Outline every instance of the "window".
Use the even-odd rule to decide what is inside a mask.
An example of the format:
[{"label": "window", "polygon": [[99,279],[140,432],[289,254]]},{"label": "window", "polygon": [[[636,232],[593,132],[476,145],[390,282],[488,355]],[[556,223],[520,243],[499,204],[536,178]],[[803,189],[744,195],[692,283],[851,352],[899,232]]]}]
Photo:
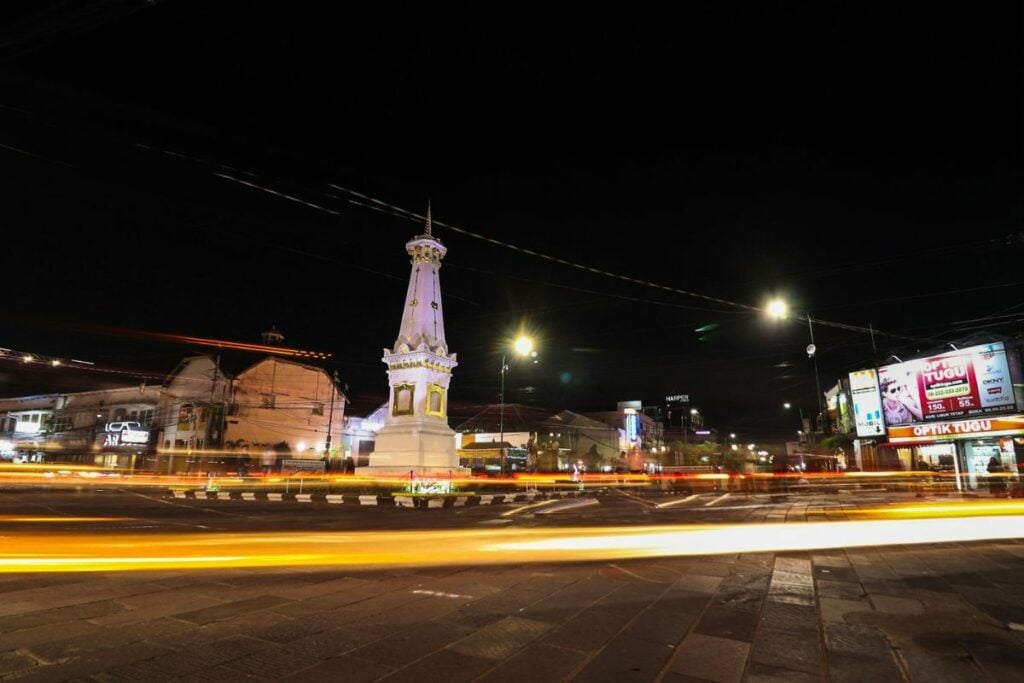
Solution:
[{"label": "window", "polygon": [[319,402],[314,402],[311,409],[311,414],[313,415],[324,416],[324,404]]},{"label": "window", "polygon": [[59,432],[68,430],[72,428],[72,419],[70,415],[58,415],[54,417],[52,425],[52,431]]},{"label": "window", "polygon": [[394,386],[394,391],[393,416],[408,415],[412,415],[414,411],[413,408],[414,384],[399,384]]},{"label": "window", "polygon": [[262,394],[261,397],[260,407],[267,409],[273,409],[275,406],[275,395],[267,394]]},{"label": "window", "polygon": [[139,411],[137,421],[141,424],[145,426],[151,425],[154,420],[155,416],[155,409],[145,409]]},{"label": "window", "polygon": [[444,417],[444,388],[436,384],[430,384],[428,387],[428,392],[426,414],[439,417]]}]

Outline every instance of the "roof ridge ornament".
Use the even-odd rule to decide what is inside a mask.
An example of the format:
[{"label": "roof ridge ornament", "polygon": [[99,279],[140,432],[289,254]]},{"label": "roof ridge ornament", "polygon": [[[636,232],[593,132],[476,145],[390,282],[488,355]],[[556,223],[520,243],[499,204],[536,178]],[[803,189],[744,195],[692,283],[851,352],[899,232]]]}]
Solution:
[{"label": "roof ridge ornament", "polygon": [[425,233],[426,237],[431,238],[432,236],[432,230],[431,207],[429,199],[426,213],[425,228]]}]

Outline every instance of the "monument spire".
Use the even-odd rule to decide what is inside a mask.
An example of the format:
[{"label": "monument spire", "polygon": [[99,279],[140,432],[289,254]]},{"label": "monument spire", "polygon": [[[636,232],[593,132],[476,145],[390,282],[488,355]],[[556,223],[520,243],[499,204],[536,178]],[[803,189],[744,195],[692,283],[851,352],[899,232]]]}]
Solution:
[{"label": "monument spire", "polygon": [[406,245],[406,250],[411,258],[412,267],[400,329],[393,348],[395,353],[405,350],[425,350],[447,356],[441,296],[439,270],[447,249],[438,238],[432,236],[431,208],[428,201],[424,234],[412,238]]},{"label": "monument spire", "polygon": [[447,249],[432,233],[431,207],[428,201],[423,234],[415,236],[406,243],[405,248],[411,260],[411,270],[400,330],[392,349],[385,348],[382,360],[388,367],[389,399],[385,423],[377,433],[374,449],[366,466],[358,469],[371,473],[385,473],[418,477],[417,481],[433,482],[434,478],[445,477],[450,488],[452,474],[465,475],[469,472],[460,467],[455,448],[455,435],[447,423],[448,391],[453,369],[458,365],[456,355],[449,352],[445,338],[439,271]]}]

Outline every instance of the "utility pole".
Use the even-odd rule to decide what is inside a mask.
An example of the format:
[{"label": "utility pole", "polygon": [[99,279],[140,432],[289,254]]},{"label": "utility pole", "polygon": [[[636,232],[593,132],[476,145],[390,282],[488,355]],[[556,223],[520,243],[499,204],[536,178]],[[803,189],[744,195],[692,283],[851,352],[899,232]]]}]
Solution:
[{"label": "utility pole", "polygon": [[327,434],[325,442],[325,456],[327,459],[327,467],[330,468],[330,453],[332,438],[332,426],[335,394],[337,385],[339,380],[337,370],[334,370],[333,376],[331,396],[328,420],[328,425]]}]

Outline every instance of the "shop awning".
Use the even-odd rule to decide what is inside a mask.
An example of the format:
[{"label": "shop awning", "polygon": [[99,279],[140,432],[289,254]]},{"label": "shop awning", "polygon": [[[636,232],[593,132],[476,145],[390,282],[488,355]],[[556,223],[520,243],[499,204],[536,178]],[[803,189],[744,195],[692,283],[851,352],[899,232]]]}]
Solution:
[{"label": "shop awning", "polygon": [[928,440],[926,441],[913,441],[893,443],[894,442],[885,442],[875,445],[879,448],[901,448],[932,445],[943,443],[952,443],[952,440],[942,441]]}]

